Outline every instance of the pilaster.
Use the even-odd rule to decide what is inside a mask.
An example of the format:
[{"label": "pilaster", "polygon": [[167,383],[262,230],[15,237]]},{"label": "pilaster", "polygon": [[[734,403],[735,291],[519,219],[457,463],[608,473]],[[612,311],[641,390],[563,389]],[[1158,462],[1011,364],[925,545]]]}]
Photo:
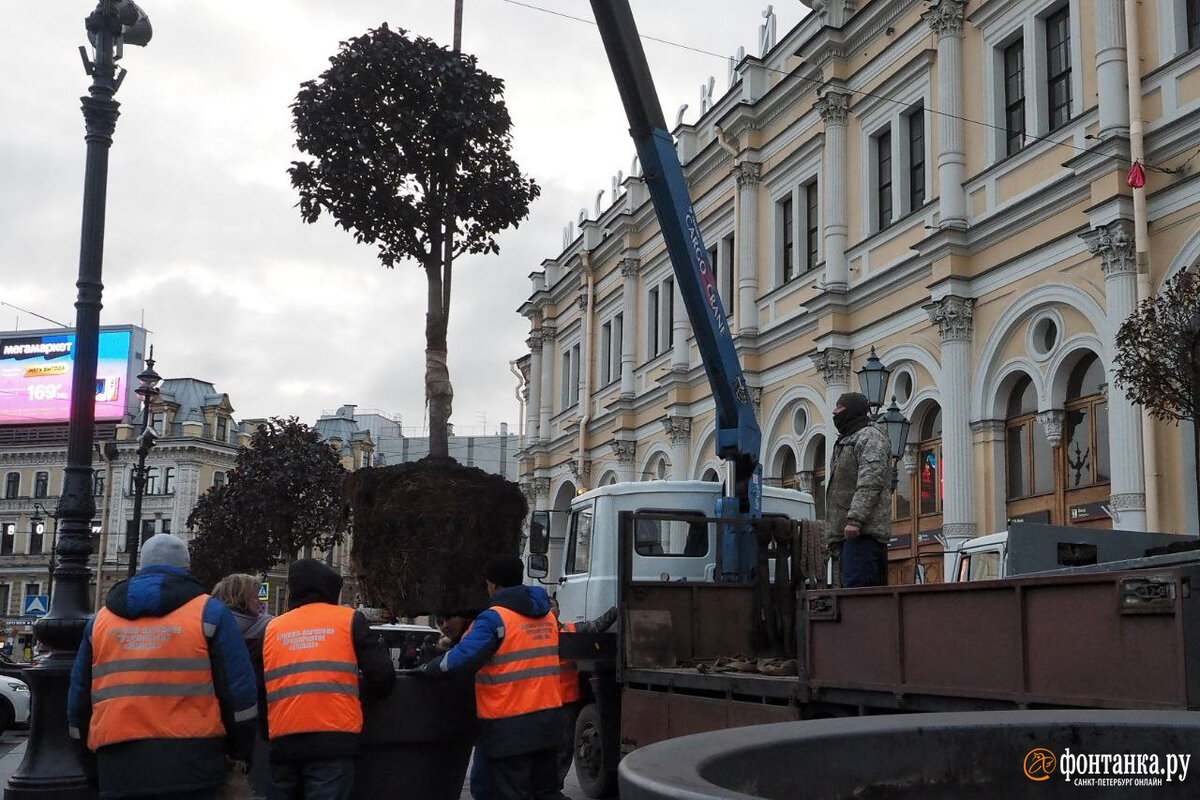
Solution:
[{"label": "pilaster", "polygon": [[824,224],[825,287],[830,292],[846,292],[849,278],[846,254],[848,231],[846,212],[846,187],[848,167],[846,160],[846,143],[849,94],[836,91],[826,91],[814,105],[823,120],[825,129],[822,182],[822,197]]}]

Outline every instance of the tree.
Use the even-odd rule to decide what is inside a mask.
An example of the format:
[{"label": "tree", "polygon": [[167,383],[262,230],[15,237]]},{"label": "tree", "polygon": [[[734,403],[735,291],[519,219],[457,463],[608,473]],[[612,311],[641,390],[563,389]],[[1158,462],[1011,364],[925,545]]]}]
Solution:
[{"label": "tree", "polygon": [[347,473],[333,449],[321,439],[317,431],[294,418],[273,418],[257,427],[248,446],[240,451],[224,486],[214,486],[202,495],[187,523],[200,531],[191,544],[194,572],[205,581],[210,575],[201,576],[201,571],[222,570],[216,578],[230,571],[267,569],[281,559],[293,560],[299,553],[313,549],[327,550],[343,540],[347,522],[347,508],[340,492]]},{"label": "tree", "polygon": [[360,242],[377,245],[381,264],[391,269],[398,261],[413,260],[426,271],[427,290],[425,395],[429,413],[430,452],[435,458],[448,456],[447,426],[452,410],[452,389],[446,360],[453,260],[464,253],[499,253],[495,234],[526,219],[530,203],[541,193],[534,181],[522,175],[511,155],[511,119],[502,98],[503,82],[478,68],[475,57],[455,53],[424,37],[411,37],[384,24],[343,44],[318,79],[303,83],[292,108],[298,149],[314,159],[294,162],[289,170],[304,222],[313,223],[325,212]]},{"label": "tree", "polygon": [[1200,425],[1196,422],[1200,407],[1200,274],[1185,270],[1167,282],[1160,293],[1141,302],[1135,312],[1122,323],[1116,337],[1115,376],[1130,401],[1140,405],[1154,418],[1173,421],[1191,421],[1196,445],[1198,496],[1200,496]]}]

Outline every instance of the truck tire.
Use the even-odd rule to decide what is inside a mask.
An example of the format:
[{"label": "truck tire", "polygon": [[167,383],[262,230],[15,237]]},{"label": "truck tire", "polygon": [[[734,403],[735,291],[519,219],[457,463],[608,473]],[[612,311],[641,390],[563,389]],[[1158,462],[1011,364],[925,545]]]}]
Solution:
[{"label": "truck tire", "polygon": [[[600,713],[595,703],[589,703],[582,708],[578,717],[575,728],[575,741],[574,764],[578,781],[583,792],[590,798],[605,798],[615,796],[617,786],[616,761],[616,753],[605,753],[607,738],[604,734]],[[606,769],[606,763],[613,766]]]}]

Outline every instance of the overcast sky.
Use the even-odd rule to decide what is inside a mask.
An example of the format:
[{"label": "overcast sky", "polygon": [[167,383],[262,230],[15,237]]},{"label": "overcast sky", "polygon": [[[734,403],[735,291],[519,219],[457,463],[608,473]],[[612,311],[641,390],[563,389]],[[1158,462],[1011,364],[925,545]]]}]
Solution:
[{"label": "overcast sky", "polygon": [[[384,22],[450,44],[454,0],[192,2],[143,0],[155,32],[148,48],[128,47],[122,65],[130,71],[117,97],[122,106],[110,162],[102,324],[141,324],[150,330],[161,375],[207,379],[228,394],[239,418],[294,414],[308,422],[346,402],[402,415],[406,427],[423,427],[424,274],[413,264],[383,269],[372,246],[359,245],[325,216],[315,226],[301,223],[286,170],[295,157],[289,106],[301,82],[321,74],[339,42]],[[456,262],[449,337],[455,428],[465,434],[491,432],[504,420],[516,431],[519,413],[509,362],[526,352],[527,321],[515,311],[529,293],[528,274],[560,251],[562,227],[593,201],[618,170],[628,171],[634,150],[596,27],[503,0],[465,0],[463,49],[478,56],[482,68],[503,79],[514,123],[515,159],[543,188],[527,222],[500,235],[500,256],[472,256]],[[76,48],[86,42],[83,21],[95,0],[45,0],[22,4],[0,56],[7,77],[0,88],[0,301],[73,325],[85,148],[79,100],[89,83]],[[750,0],[631,0],[641,33],[730,56],[742,45],[753,54],[766,3]],[[698,116],[701,84],[714,75],[717,97],[728,87],[726,61],[649,41],[645,45],[668,121],[688,102],[687,122]],[[0,305],[0,330],[45,328],[48,322]],[[587,0],[531,0],[530,4],[590,20]],[[808,11],[797,0],[775,4],[780,37]]]}]

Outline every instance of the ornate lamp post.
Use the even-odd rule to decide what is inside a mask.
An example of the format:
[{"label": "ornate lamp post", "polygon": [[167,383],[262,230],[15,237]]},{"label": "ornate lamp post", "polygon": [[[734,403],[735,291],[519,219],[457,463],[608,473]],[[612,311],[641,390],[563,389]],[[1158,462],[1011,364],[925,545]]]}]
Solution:
[{"label": "ornate lamp post", "polygon": [[54,530],[52,535],[48,567],[49,575],[47,593],[52,593],[54,574],[54,555],[54,539],[57,535],[58,529],[58,520],[57,515],[49,511],[40,503],[34,502],[34,514],[29,518],[35,532],[44,533],[44,524],[47,517],[54,520]]},{"label": "ornate lamp post", "polygon": [[859,380],[860,390],[867,398],[873,412],[877,412],[883,404],[887,386],[892,370],[885,366],[877,356],[874,346],[872,346],[867,363],[855,372]]},{"label": "ornate lamp post", "polygon": [[69,737],[66,718],[66,701],[71,667],[89,616],[88,590],[91,523],[95,510],[92,486],[92,461],[95,415],[95,393],[102,286],[101,280],[109,150],[120,106],[113,98],[126,72],[116,66],[125,43],[145,46],[152,32],[145,14],[130,0],[101,0],[85,22],[88,37],[94,48],[94,60],[83,50],[85,66],[93,79],[87,96],[82,99],[87,144],[80,255],[70,418],[64,488],[56,510],[60,531],[56,544],[55,585],[48,614],[33,625],[36,639],[50,650],[50,656],[24,673],[34,698],[30,733],[24,759],[8,783],[5,800],[43,798],[82,799],[94,796],[88,787],[84,767],[84,750]]},{"label": "ornate lamp post", "polygon": [[911,426],[911,422],[901,413],[894,395],[886,412],[876,416],[876,422],[883,428],[889,439],[892,458],[892,492],[896,490],[898,483],[897,461],[903,456]]},{"label": "ornate lamp post", "polygon": [[147,473],[146,458],[158,435],[151,425],[152,413],[152,400],[160,394],[157,385],[162,380],[154,369],[153,346],[145,362],[145,369],[138,375],[139,387],[135,390],[143,402],[143,423],[137,450],[138,459],[134,472],[135,492],[133,514],[129,544],[128,576],[132,577],[137,570],[139,549],[142,537],[141,524],[143,500]]}]

